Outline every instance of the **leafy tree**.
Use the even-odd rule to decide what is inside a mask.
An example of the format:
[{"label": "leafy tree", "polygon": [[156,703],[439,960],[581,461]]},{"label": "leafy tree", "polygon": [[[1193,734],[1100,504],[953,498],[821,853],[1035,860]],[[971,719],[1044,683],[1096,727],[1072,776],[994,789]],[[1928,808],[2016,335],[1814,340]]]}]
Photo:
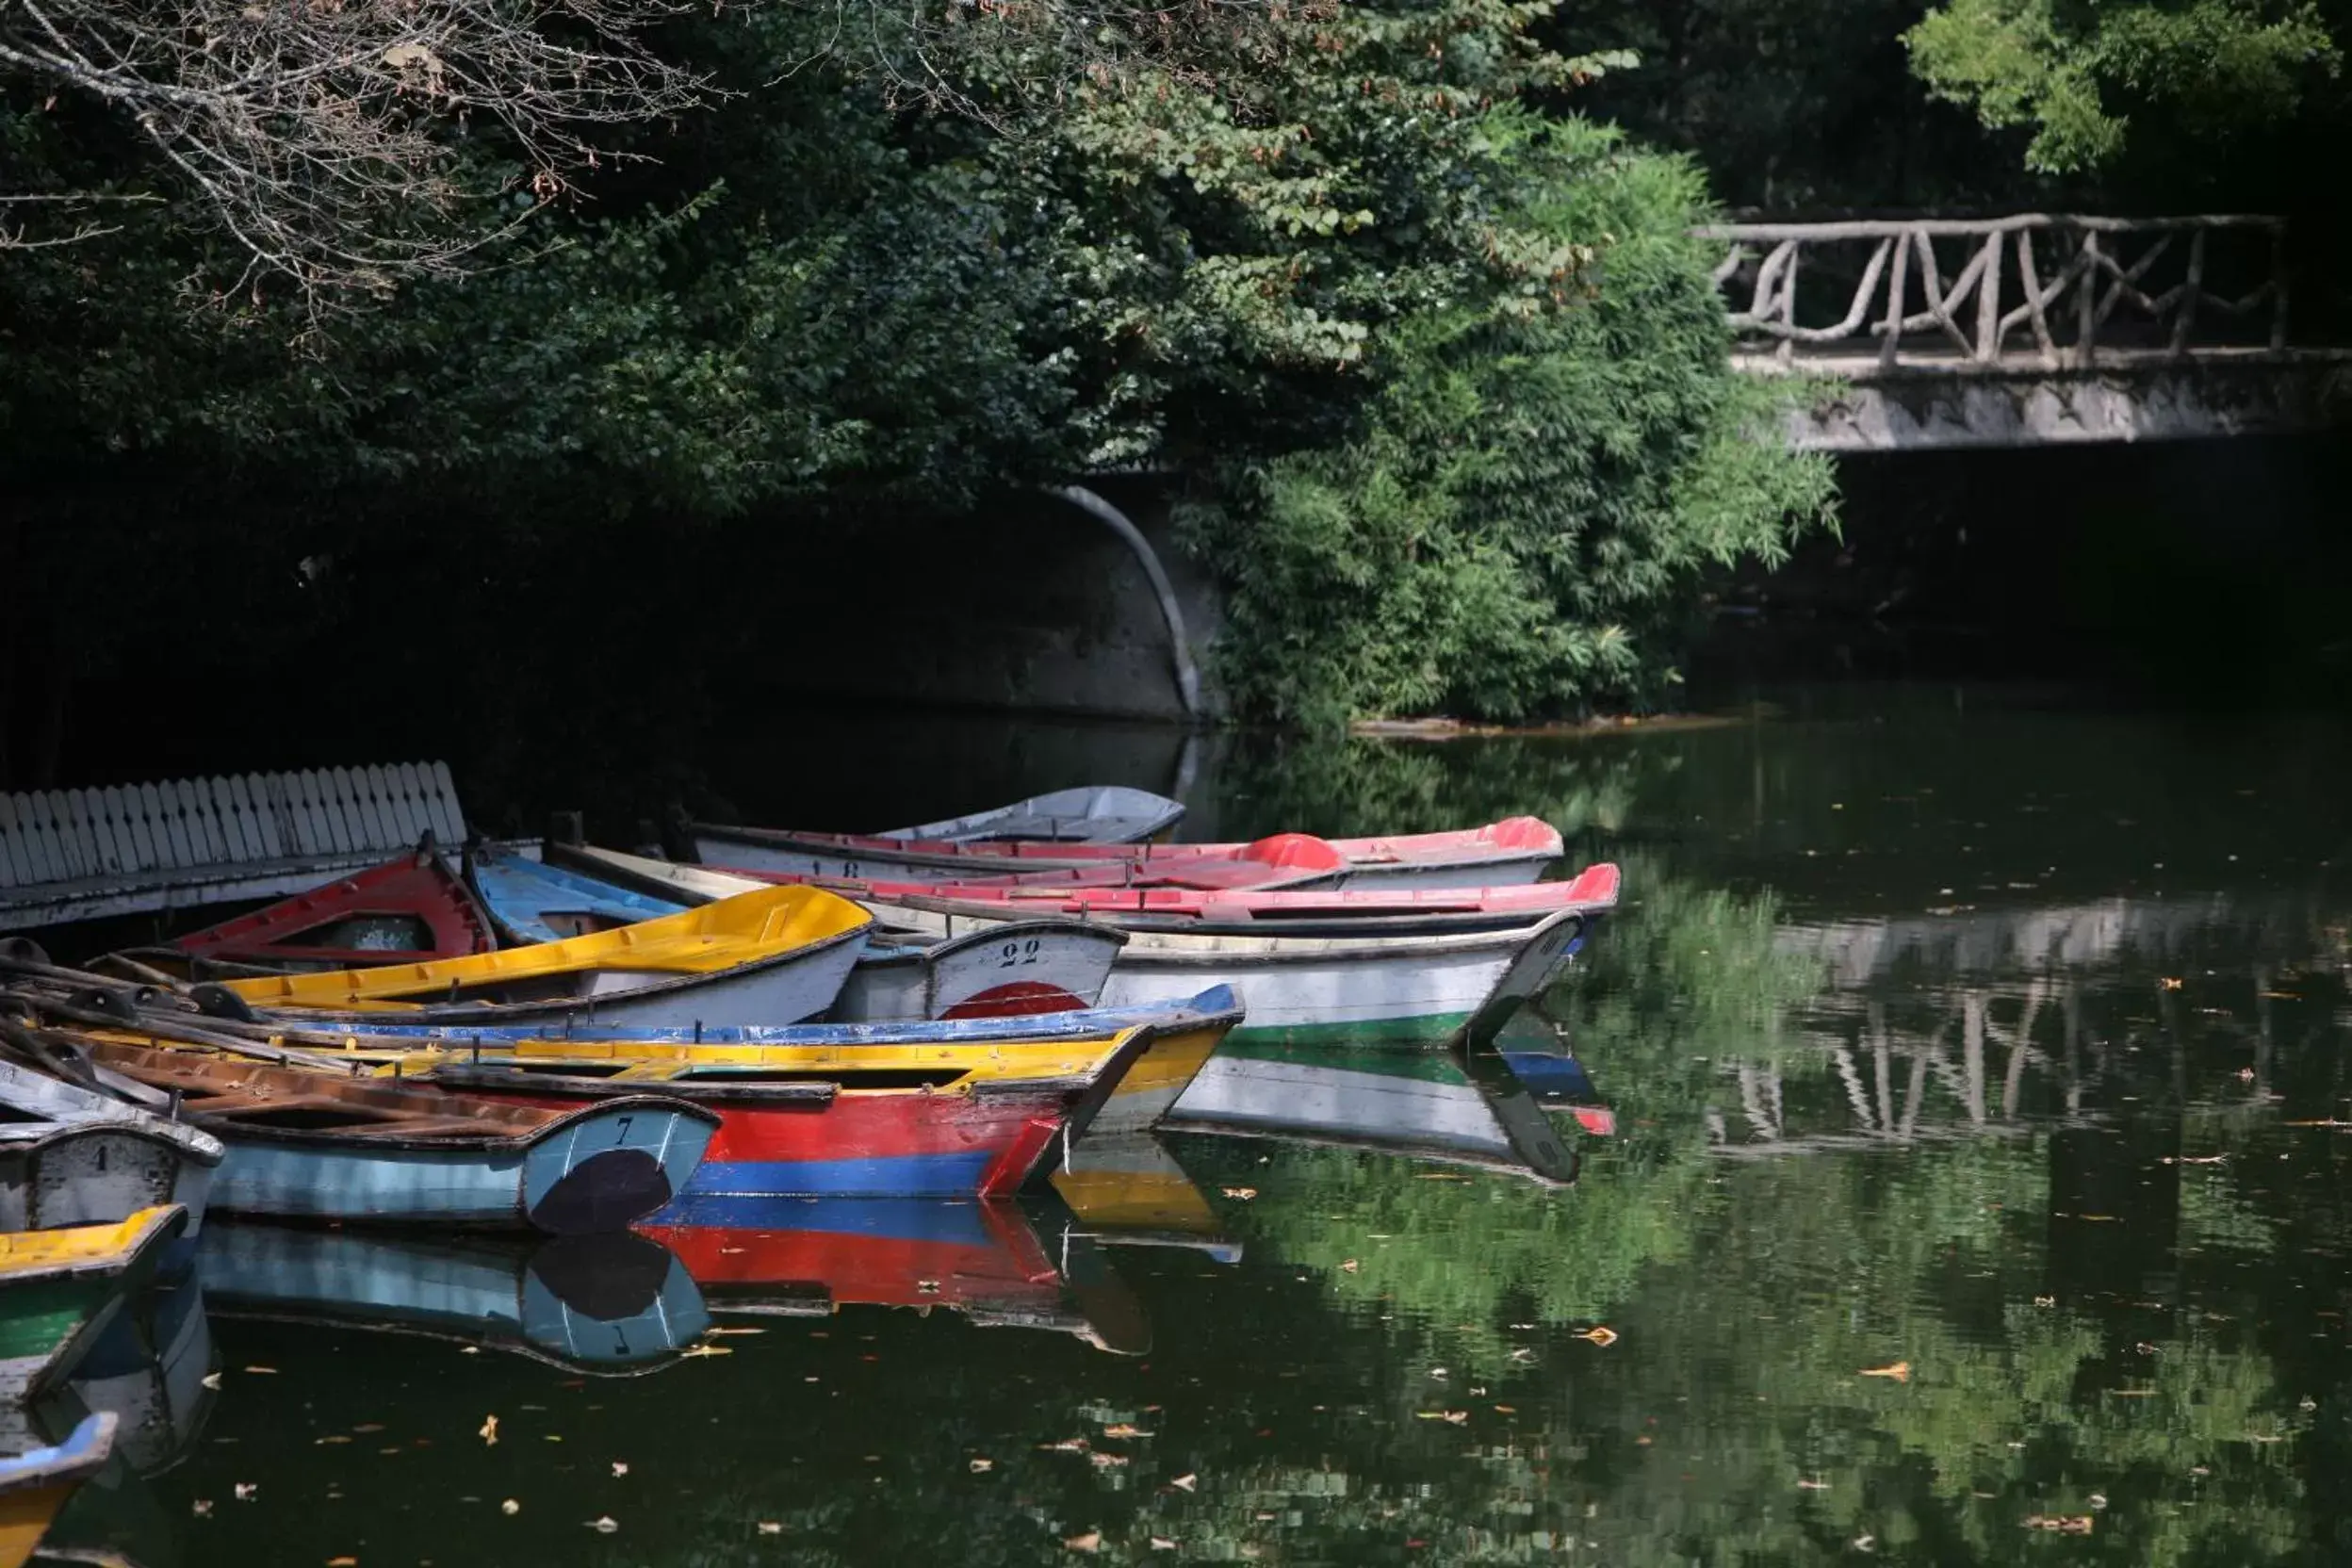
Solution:
[{"label": "leafy tree", "polygon": [[2115,160],[2135,113],[2162,116],[2193,137],[2211,139],[2243,127],[2291,120],[2313,81],[2337,77],[2343,58],[2317,8],[2306,0],[2273,8],[2249,0],[2091,5],[2060,0],[1954,0],[1930,13],[1904,35],[1916,73],[1940,97],[1970,106],[1987,128],[2030,127],[2027,168],[2050,174],[2081,173]]}]

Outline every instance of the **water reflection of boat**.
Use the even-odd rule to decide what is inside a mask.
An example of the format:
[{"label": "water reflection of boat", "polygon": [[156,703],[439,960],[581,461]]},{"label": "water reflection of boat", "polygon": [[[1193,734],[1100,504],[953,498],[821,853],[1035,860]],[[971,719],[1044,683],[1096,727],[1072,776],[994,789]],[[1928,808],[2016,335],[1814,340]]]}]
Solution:
[{"label": "water reflection of boat", "polygon": [[635,1234],[597,1234],[540,1242],[483,1236],[434,1240],[253,1224],[224,1224],[206,1228],[197,1264],[210,1306],[226,1315],[321,1321],[363,1329],[420,1334],[511,1350],[589,1373],[624,1374],[658,1368],[704,1334],[710,1315],[691,1273],[664,1247]]},{"label": "water reflection of boat", "polygon": [[110,1413],[119,1418],[114,1449],[133,1470],[144,1476],[168,1468],[187,1453],[210,1411],[215,1396],[204,1380],[213,1369],[213,1348],[202,1288],[193,1277],[156,1286],[117,1316],[84,1358],[71,1384],[72,1394],[87,1411]]},{"label": "water reflection of boat", "polygon": [[1121,1137],[1090,1136],[1074,1145],[1050,1181],[1054,1190],[1070,1210],[1078,1233],[1102,1245],[1178,1247],[1200,1251],[1217,1263],[1238,1263],[1243,1247],[1224,1234],[1222,1222],[1201,1191],[1166,1147],[1146,1135]]},{"label": "water reflection of boat", "polygon": [[1139,1353],[1149,1343],[1139,1308],[1122,1283],[1093,1256],[1089,1238],[1052,1225],[1040,1230],[1038,1209],[1010,1200],[688,1199],[668,1212],[678,1222],[645,1227],[645,1233],[676,1253],[699,1284],[713,1314],[826,1316],[849,1305],[952,1309],[982,1326],[1010,1326],[1070,1333],[1117,1353]]},{"label": "water reflection of boat", "polygon": [[1577,1164],[1541,1106],[1498,1057],[1492,1054],[1320,1050],[1246,1042],[1237,1050],[1229,1040],[1166,1119],[1172,1129],[1339,1144],[1489,1168],[1560,1184],[1574,1180]]}]

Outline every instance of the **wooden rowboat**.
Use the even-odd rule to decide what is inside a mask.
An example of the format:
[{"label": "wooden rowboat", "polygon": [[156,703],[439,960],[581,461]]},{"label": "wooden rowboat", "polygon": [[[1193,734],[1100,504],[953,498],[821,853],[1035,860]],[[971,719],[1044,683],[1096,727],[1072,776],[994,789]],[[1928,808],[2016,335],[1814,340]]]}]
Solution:
[{"label": "wooden rowboat", "polygon": [[21,1568],[32,1556],[56,1515],[81,1484],[106,1465],[111,1458],[117,1428],[116,1418],[108,1413],[92,1413],[78,1423],[63,1442],[0,1459],[0,1568]]},{"label": "wooden rowboat", "polygon": [[191,1234],[200,1227],[216,1168],[223,1161],[223,1145],[209,1135],[8,1061],[0,1060],[0,1231],[31,1231],[120,1223],[138,1212],[167,1203],[183,1207]]},{"label": "wooden rowboat", "polygon": [[557,941],[679,913],[686,906],[563,867],[508,852],[476,851],[466,857],[466,875],[489,919],[507,944],[521,945]]},{"label": "wooden rowboat", "polygon": [[678,1191],[680,1198],[988,1198],[1019,1192],[1054,1150],[1081,1136],[1152,1040],[1149,1027],[1133,1027],[1105,1040],[1068,1042],[1058,1076],[1009,1076],[970,1054],[926,1064],[877,1065],[871,1051],[818,1067],[793,1047],[721,1047],[731,1060],[605,1060],[516,1055],[441,1062],[416,1076],[474,1095],[548,1108],[585,1105],[654,1088],[710,1112],[720,1123],[701,1164]]},{"label": "wooden rowboat", "polygon": [[[1615,908],[1622,876],[1613,863],[1589,865],[1573,879],[1497,888],[1202,890],[1067,886],[1029,881],[995,885],[825,881],[827,888],[878,907],[914,906],[1009,919],[1042,912],[1103,921],[1128,931],[1160,930],[1217,934],[1255,934],[1273,928],[1306,936],[1426,936],[1520,926],[1557,911],[1573,910],[1595,921]],[[760,874],[759,880],[802,881],[777,874]]]},{"label": "wooden rowboat", "polygon": [[221,1315],[279,1321],[319,1322],[367,1331],[414,1335],[521,1354],[574,1371],[608,1376],[645,1373],[670,1364],[710,1328],[710,1315],[692,1274],[666,1248],[629,1232],[543,1240],[486,1236],[439,1237],[234,1222],[207,1231],[197,1262],[208,1300]]},{"label": "wooden rowboat", "polygon": [[[1065,920],[1036,920],[1016,931],[945,940],[874,933],[826,1012],[839,1021],[956,1018],[1055,1011],[1090,1006],[1098,997],[1123,938],[1101,928]],[[484,855],[472,859],[473,881],[491,918],[513,940],[536,942],[555,940],[679,913],[697,902],[663,897],[564,865],[541,863],[514,855]]]},{"label": "wooden rowboat", "polygon": [[[1261,924],[1248,934],[1213,934],[1197,930],[1135,932],[1121,952],[1102,999],[1110,1006],[1169,1003],[1215,984],[1232,984],[1249,1011],[1233,1041],[1277,1040],[1290,1044],[1487,1045],[1523,1003],[1553,980],[1586,940],[1592,921],[1570,908],[1517,927],[1431,936],[1306,936],[1287,924],[1272,935]],[[730,896],[754,884],[747,878],[599,849],[571,851],[624,874],[703,896]],[[872,906],[892,924],[947,937],[993,924],[993,917],[941,907],[933,899],[892,904],[876,898]]]},{"label": "wooden rowboat", "polygon": [[1085,1251],[1083,1237],[1070,1250],[1041,1233],[1034,1206],[1002,1199],[957,1202],[823,1199],[812,1200],[689,1200],[641,1233],[677,1252],[699,1283],[714,1315],[755,1316],[831,1316],[851,1306],[955,1311],[981,1327],[1009,1327],[1067,1333],[1117,1353],[1136,1354],[1150,1348],[1139,1303]]},{"label": "wooden rowboat", "polygon": [[133,950],[127,956],[181,973],[216,973],[222,968],[281,972],[332,970],[400,962],[424,962],[492,952],[498,944],[490,921],[462,878],[446,863],[428,839],[412,853],[387,864],[348,875],[237,918],[177,938],[167,948]]},{"label": "wooden rowboat", "polygon": [[141,1288],[153,1275],[163,1251],[185,1233],[188,1216],[174,1204],[144,1209],[120,1222],[37,1232],[0,1233],[0,1400],[24,1403],[63,1383],[128,1296]]},{"label": "wooden rowboat", "polygon": [[956,842],[1013,841],[1103,844],[1141,842],[1170,829],[1185,815],[1182,803],[1132,787],[1096,786],[1051,792],[968,815],[879,832],[872,836],[888,840]]},{"label": "wooden rowboat", "polygon": [[1134,1007],[936,1021],[654,1030],[566,1023],[558,1031],[514,1025],[456,1027],[408,1023],[382,1014],[326,1032],[294,1030],[284,1020],[259,1025],[206,1021],[205,1028],[260,1040],[270,1047],[303,1046],[380,1070],[421,1073],[450,1060],[472,1062],[517,1057],[579,1065],[579,1072],[646,1082],[655,1090],[665,1069],[725,1065],[794,1070],[820,1079],[850,1070],[923,1075],[955,1070],[989,1078],[1051,1078],[1092,1070],[1095,1058],[1130,1027],[1148,1026],[1151,1043],[1119,1082],[1092,1125],[1103,1135],[1141,1130],[1156,1122],[1245,1015],[1230,988],[1213,987],[1192,996]]},{"label": "wooden rowboat", "polygon": [[776,888],[694,907],[672,916],[533,946],[433,962],[229,981],[208,993],[233,1008],[292,1010],[361,1018],[390,1007],[417,1021],[457,1021],[493,1018],[542,1021],[573,1016],[648,1026],[788,1022],[814,1016],[830,1006],[870,936],[873,918],[856,905],[817,889]]},{"label": "wooden rowboat", "polygon": [[216,1210],[277,1217],[536,1230],[561,1234],[616,1230],[657,1209],[686,1184],[709,1140],[716,1119],[678,1101],[634,1094],[569,1114],[447,1095],[439,1091],[84,1035],[74,1037],[96,1064],[148,1086],[177,1095],[184,1118],[227,1145],[210,1194]]},{"label": "wooden rowboat", "polygon": [[967,881],[995,874],[1117,864],[1140,879],[1200,874],[1205,863],[1251,862],[1283,871],[1285,886],[1348,886],[1368,882],[1416,887],[1498,886],[1535,880],[1563,851],[1559,831],[1538,819],[1520,816],[1472,829],[1395,837],[1325,840],[1303,834],[1283,834],[1248,843],[1088,845],[1014,842],[945,843],[690,823],[696,857],[709,866],[755,872],[906,881]]}]

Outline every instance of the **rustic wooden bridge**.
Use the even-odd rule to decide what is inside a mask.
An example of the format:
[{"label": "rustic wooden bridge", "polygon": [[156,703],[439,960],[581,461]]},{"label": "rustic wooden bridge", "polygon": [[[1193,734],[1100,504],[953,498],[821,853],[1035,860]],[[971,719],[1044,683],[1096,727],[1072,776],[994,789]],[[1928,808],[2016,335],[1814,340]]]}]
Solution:
[{"label": "rustic wooden bridge", "polygon": [[2205,437],[2318,429],[2352,409],[2352,350],[2295,343],[2291,332],[2285,220],[2250,214],[2138,219],[2032,213],[1992,219],[1726,223],[1695,231],[1729,248],[1715,278],[1728,291],[1740,368],[1757,375],[1821,377],[1825,394],[1790,413],[1790,435],[1800,446],[1831,450],[1908,449]]}]

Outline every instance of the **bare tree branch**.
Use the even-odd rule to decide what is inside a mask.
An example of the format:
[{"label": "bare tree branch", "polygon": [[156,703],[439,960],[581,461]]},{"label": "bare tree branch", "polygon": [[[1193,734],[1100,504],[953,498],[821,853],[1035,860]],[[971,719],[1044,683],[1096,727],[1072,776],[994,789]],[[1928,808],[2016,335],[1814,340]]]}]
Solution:
[{"label": "bare tree branch", "polygon": [[482,245],[518,221],[518,208],[486,202],[461,178],[470,152],[521,161],[532,203],[553,200],[580,171],[623,155],[610,139],[616,127],[678,114],[701,101],[706,83],[645,47],[645,29],[679,12],[685,0],[0,0],[0,79],[11,74],[85,93],[121,115],[247,256],[245,284],[272,273],[292,280],[316,307],[413,277],[461,273]]}]

